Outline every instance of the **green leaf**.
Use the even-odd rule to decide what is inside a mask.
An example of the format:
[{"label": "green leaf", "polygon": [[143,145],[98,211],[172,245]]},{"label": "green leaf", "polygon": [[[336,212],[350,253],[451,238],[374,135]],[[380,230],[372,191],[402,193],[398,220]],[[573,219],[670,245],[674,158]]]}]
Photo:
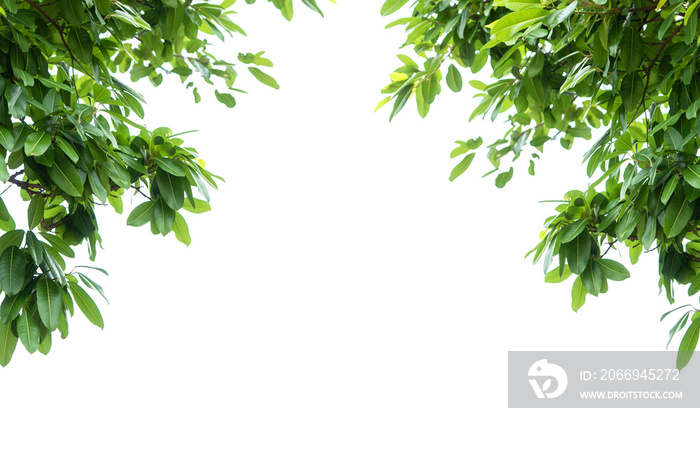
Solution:
[{"label": "green leaf", "polygon": [[447,86],[454,92],[458,92],[462,89],[463,83],[461,75],[456,67],[452,64],[450,64],[446,78]]},{"label": "green leaf", "polygon": [[174,221],[172,227],[174,233],[177,240],[181,242],[187,246],[189,246],[191,242],[191,238],[189,232],[188,226],[184,218],[180,214],[176,212]]},{"label": "green leaf", "polygon": [[186,176],[187,172],[187,168],[184,163],[179,161],[168,158],[162,157],[156,157],[155,161],[158,167],[173,175],[180,177]]},{"label": "green leaf", "polygon": [[183,208],[185,210],[192,213],[197,214],[203,213],[207,212],[211,210],[210,204],[204,201],[199,199],[193,198],[194,206],[188,201],[184,203]]},{"label": "green leaf", "polygon": [[690,311],[687,311],[679,320],[669,331],[669,338],[667,343],[666,348],[667,349],[676,333],[684,328],[687,322],[689,317]]},{"label": "green leaf", "polygon": [[686,198],[682,190],[678,190],[670,202],[666,210],[663,229],[665,234],[668,238],[672,238],[680,234],[685,228],[692,216],[694,208],[692,203]]},{"label": "green leaf", "polygon": [[86,64],[92,64],[92,47],[93,45],[92,40],[88,32],[82,28],[71,28],[67,40],[69,46],[76,59]]},{"label": "green leaf", "polygon": [[603,277],[615,281],[622,281],[630,277],[630,273],[623,265],[616,261],[609,259],[602,258],[597,261],[600,267]]},{"label": "green leaf", "polygon": [[79,161],[79,156],[72,144],[61,137],[56,137],[56,141],[58,145],[68,157],[72,162],[77,164]]},{"label": "green leaf", "polygon": [[103,298],[108,304],[109,302],[106,296],[102,287],[96,282],[87,276],[79,272],[77,274],[80,278],[83,283],[88,287],[98,292]]},{"label": "green leaf", "polygon": [[43,324],[51,331],[55,331],[58,327],[60,315],[63,310],[63,301],[61,289],[54,281],[46,278],[41,278],[37,284],[36,289],[36,296],[39,315]]},{"label": "green leaf", "polygon": [[18,338],[12,333],[11,324],[0,323],[0,366],[5,367],[9,364],[17,344]]},{"label": "green leaf", "polygon": [[399,113],[406,103],[410,97],[413,86],[411,85],[405,85],[397,92],[391,114],[390,113],[389,121],[391,121],[395,115]]},{"label": "green leaf", "polygon": [[640,65],[643,59],[644,43],[640,35],[636,32],[636,28],[632,27],[626,29],[621,42],[619,52],[620,62],[625,71],[631,72],[636,71]]},{"label": "green leaf", "polygon": [[30,354],[34,353],[38,348],[40,344],[40,331],[38,323],[35,320],[25,309],[19,317],[17,324],[17,331],[19,339]]},{"label": "green leaf", "polygon": [[639,73],[630,73],[625,76],[621,83],[620,92],[624,106],[629,113],[634,112],[639,105],[642,99],[644,91],[644,80]]},{"label": "green leaf", "polygon": [[567,279],[572,274],[570,268],[567,266],[565,266],[560,275],[560,268],[558,267],[552,270],[545,275],[545,283],[560,283]]},{"label": "green leaf", "polygon": [[160,193],[168,206],[174,210],[178,210],[184,206],[184,178],[175,176],[164,170],[158,169],[156,173],[156,180]]},{"label": "green leaf", "polygon": [[667,204],[669,200],[674,193],[678,184],[679,180],[678,176],[674,175],[668,180],[663,189],[660,199],[663,204]]},{"label": "green leaf", "polygon": [[89,295],[77,284],[69,280],[68,285],[73,296],[74,300],[80,309],[90,322],[102,329],[104,329],[104,322],[97,306]]},{"label": "green leaf", "polygon": [[20,313],[28,297],[26,291],[13,296],[5,296],[0,306],[0,322],[7,324],[11,323]]},{"label": "green leaf", "polygon": [[156,200],[155,203],[153,218],[152,222],[155,226],[158,232],[159,232],[164,236],[168,234],[172,230],[172,226],[175,218],[175,211],[168,206],[162,197]]},{"label": "green leaf", "polygon": [[20,247],[25,234],[24,230],[14,230],[6,233],[0,236],[0,252],[4,251],[8,247],[12,245]]},{"label": "green leaf", "polygon": [[571,241],[577,237],[586,227],[588,223],[587,219],[579,219],[561,229],[559,239],[561,243],[567,243]]},{"label": "green leaf", "polygon": [[598,261],[592,259],[580,277],[585,287],[591,295],[598,296],[603,286],[603,276]]},{"label": "green leaf", "polygon": [[61,13],[63,17],[69,24],[73,26],[78,27],[82,26],[84,15],[83,2],[80,0],[59,0],[59,5]]},{"label": "green leaf", "polygon": [[63,269],[54,255],[54,254],[58,254],[53,251],[48,249],[42,245],[42,253],[44,261],[49,269],[51,275],[54,279],[58,280],[61,285],[64,286],[66,285],[66,278]]},{"label": "green leaf", "polygon": [[215,95],[217,99],[218,100],[229,108],[234,108],[236,104],[236,100],[235,99],[231,94],[227,93],[221,93],[217,90],[216,89],[215,94]]},{"label": "green leaf", "polygon": [[680,344],[678,353],[677,354],[676,366],[678,370],[682,369],[688,364],[692,357],[697,346],[699,335],[700,337],[700,320],[695,320],[688,328]]},{"label": "green leaf", "polygon": [[37,227],[43,218],[44,210],[44,200],[42,196],[36,193],[32,198],[29,204],[28,209],[28,221],[29,231]]},{"label": "green leaf", "polygon": [[138,206],[132,210],[127,219],[127,225],[136,227],[141,226],[151,221],[153,218],[155,203],[154,201],[146,201]]},{"label": "green leaf", "polygon": [[585,303],[587,291],[584,285],[580,276],[578,276],[575,280],[573,284],[572,291],[572,309],[577,312]]},{"label": "green leaf", "polygon": [[575,237],[572,241],[566,244],[566,256],[567,262],[572,272],[576,274],[582,274],[588,263],[590,257],[591,243],[591,237],[587,230],[583,230],[580,234]]},{"label": "green leaf", "polygon": [[11,151],[15,144],[15,138],[9,130],[2,126],[0,126],[0,144],[6,151]]},{"label": "green leaf", "polygon": [[506,42],[510,41],[515,33],[523,29],[531,26],[539,22],[542,22],[543,18],[549,15],[548,11],[544,9],[527,9],[507,14],[492,24],[491,31],[492,38],[496,37],[499,41]]},{"label": "green leaf", "polygon": [[700,274],[696,274],[696,275],[689,286],[688,291],[688,295],[691,296],[695,294],[699,291],[700,291]]},{"label": "green leaf", "polygon": [[46,333],[48,334],[44,335],[38,348],[38,351],[43,354],[46,355],[49,353],[52,346],[52,334],[50,333]]},{"label": "green leaf", "polygon": [[41,236],[48,241],[53,248],[62,255],[71,258],[75,258],[75,253],[69,245],[61,238],[55,235],[45,232],[40,232]]},{"label": "green leaf", "polygon": [[458,177],[462,174],[468,169],[472,162],[475,156],[475,153],[470,153],[465,156],[453,169],[448,180],[452,181]]},{"label": "green leaf", "polygon": [[499,189],[504,187],[512,178],[514,171],[513,167],[509,167],[511,168],[506,172],[503,172],[498,175],[497,176],[495,180],[495,184]]},{"label": "green leaf", "polygon": [[28,135],[24,143],[24,150],[26,155],[31,156],[38,156],[44,154],[51,144],[51,134],[41,131],[37,131],[32,133]]},{"label": "green leaf", "polygon": [[387,16],[397,11],[406,4],[410,0],[386,0],[382,6],[379,13],[383,16]]},{"label": "green leaf", "polygon": [[69,196],[77,197],[82,195],[83,189],[83,182],[77,168],[65,157],[57,153],[55,156],[54,164],[49,168],[49,176],[58,186],[62,190]]},{"label": "green leaf", "polygon": [[543,24],[550,29],[552,29],[567,19],[574,12],[577,7],[577,1],[573,1],[567,5],[562,9],[554,11],[547,16],[543,21]]},{"label": "green leaf", "polygon": [[[65,310],[63,313],[61,313],[59,324],[59,331],[62,339],[68,338],[69,330],[67,318]],[[72,303],[72,300],[70,297],[71,301]]]},{"label": "green leaf", "polygon": [[274,78],[273,78],[259,69],[255,67],[248,67],[248,69],[255,78],[262,83],[266,85],[275,89],[279,89],[279,85]]},{"label": "green leaf", "polygon": [[321,17],[324,17],[323,13],[316,3],[316,1],[314,0],[302,0],[303,3],[308,7],[314,11],[315,11],[321,15]]},{"label": "green leaf", "polygon": [[688,166],[684,171],[683,176],[685,181],[693,187],[700,190],[700,164],[696,165]]},{"label": "green leaf", "polygon": [[37,264],[41,264],[43,261],[43,248],[40,242],[33,232],[27,230],[26,237],[26,246],[29,251],[33,261]]},{"label": "green leaf", "polygon": [[26,260],[21,250],[15,246],[9,246],[0,256],[0,288],[9,296],[18,294],[22,289],[24,284]]}]

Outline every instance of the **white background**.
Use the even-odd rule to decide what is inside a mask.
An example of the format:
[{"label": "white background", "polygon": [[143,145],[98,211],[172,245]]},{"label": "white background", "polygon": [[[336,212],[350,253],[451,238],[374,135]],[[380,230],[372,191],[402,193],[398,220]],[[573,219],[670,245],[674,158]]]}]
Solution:
[{"label": "white background", "polygon": [[660,315],[673,307],[657,295],[656,254],[644,255],[627,282],[611,283],[609,294],[589,301],[577,314],[570,309],[570,284],[544,285],[541,265],[522,258],[534,245],[553,204],[538,204],[539,200],[560,198],[566,190],[586,187],[580,160],[589,143],[580,141],[568,153],[552,143],[533,177],[526,175],[526,159],[516,167],[515,179],[502,191],[480,176],[490,168],[482,152],[467,174],[450,184],[452,141],[481,135],[488,141],[499,137],[498,126],[466,120],[476,104],[467,91],[455,95],[445,87],[425,120],[418,118],[413,99],[392,123],[388,123],[389,107],[372,114],[390,72],[401,64],[395,57],[403,38],[401,29],[385,30],[379,2],[341,1],[338,6],[324,4],[325,20],[299,5],[293,23],[286,23],[270,4],[240,5],[238,20],[250,38],[236,37],[218,53],[232,58],[239,51],[266,51],[282,90],[274,91],[256,83],[241,66],[241,86],[249,90],[233,111],[221,106],[205,86],[199,86],[205,101],[195,106],[190,95],[178,87],[146,88],[148,125],[201,130],[186,137],[213,170],[228,180],[212,197],[213,211],[199,216],[186,214],[194,244],[187,248],[172,237],[154,237],[147,227],[132,228],[106,208],[98,212],[105,249],[94,264],[109,269],[110,277],[93,276],[104,284],[112,305],[100,304],[107,325],[102,332],[77,313],[68,340],[55,339],[50,356],[28,355],[20,343],[11,364],[0,372],[2,465],[204,464],[209,465],[383,465],[532,464],[591,464],[679,462],[696,456],[682,447],[696,435],[682,427],[689,412],[681,410],[516,410],[507,408],[507,350],[663,350],[670,322],[658,323]]}]

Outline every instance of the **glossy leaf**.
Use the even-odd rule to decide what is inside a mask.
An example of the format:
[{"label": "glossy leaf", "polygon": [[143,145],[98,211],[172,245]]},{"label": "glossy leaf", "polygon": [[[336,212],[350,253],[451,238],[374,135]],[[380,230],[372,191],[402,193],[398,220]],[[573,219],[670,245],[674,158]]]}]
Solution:
[{"label": "glossy leaf", "polygon": [[69,160],[62,156],[56,155],[54,163],[49,169],[49,174],[51,178],[56,184],[60,188],[67,194],[70,196],[80,196],[83,191],[83,182],[76,167]]},{"label": "glossy leaf", "polygon": [[131,211],[127,219],[127,225],[132,226],[140,226],[145,224],[149,222],[153,219],[155,205],[155,201],[148,201],[139,205]]},{"label": "glossy leaf", "polygon": [[574,273],[579,274],[583,273],[589,261],[591,246],[591,238],[587,231],[584,230],[583,232],[574,238],[571,242],[567,243],[566,254],[567,262],[571,271]]},{"label": "glossy leaf", "polygon": [[43,278],[36,284],[36,296],[39,315],[43,324],[51,331],[55,331],[58,327],[60,315],[63,310],[63,302],[61,288],[52,280]]},{"label": "glossy leaf", "polygon": [[664,234],[668,237],[673,237],[678,235],[684,230],[690,219],[693,213],[694,207],[687,199],[682,191],[677,191],[670,202],[667,209],[663,226]]}]

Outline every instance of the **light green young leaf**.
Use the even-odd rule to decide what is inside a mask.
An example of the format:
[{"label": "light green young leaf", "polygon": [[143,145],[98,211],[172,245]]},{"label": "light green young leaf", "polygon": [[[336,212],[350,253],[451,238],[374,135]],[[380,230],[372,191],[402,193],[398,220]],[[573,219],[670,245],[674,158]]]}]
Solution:
[{"label": "light green young leaf", "polygon": [[248,67],[248,69],[255,78],[262,83],[266,85],[275,89],[279,89],[279,85],[274,78],[255,67]]}]

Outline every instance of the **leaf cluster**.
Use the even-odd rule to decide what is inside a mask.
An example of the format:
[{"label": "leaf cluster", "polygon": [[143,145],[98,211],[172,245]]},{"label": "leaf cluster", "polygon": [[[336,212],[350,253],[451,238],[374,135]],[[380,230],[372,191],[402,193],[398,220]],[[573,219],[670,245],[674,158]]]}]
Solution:
[{"label": "leaf cluster", "polygon": [[[700,292],[700,161],[697,154],[700,141],[700,38],[698,1],[662,0],[559,1],[553,0],[436,1],[416,0],[411,15],[395,20],[387,27],[402,26],[406,31],[405,47],[410,47],[422,63],[399,54],[402,65],[390,75],[391,83],[382,90],[388,95],[380,104],[393,102],[392,119],[414,95],[419,115],[426,116],[444,81],[454,93],[462,90],[462,72],[477,73],[489,66],[491,78],[487,83],[472,78],[468,84],[478,91],[479,103],[469,117],[507,120],[508,128],[501,138],[488,142],[486,154],[499,189],[511,179],[522,155],[528,153],[527,168],[531,175],[546,146],[555,142],[579,153],[591,183],[584,189],[568,191],[546,223],[540,242],[533,251],[535,261],[543,260],[547,281],[558,282],[573,274],[572,308],[578,310],[588,296],[607,292],[609,281],[625,280],[630,274],[623,265],[606,257],[607,252],[624,243],[634,264],[642,252],[656,251],[659,258],[659,285],[672,303],[677,285],[687,286],[690,296]],[[462,156],[449,178],[453,180],[467,171],[482,140],[458,141],[452,157]],[[381,13],[399,12],[408,0],[386,0]],[[683,348],[684,354],[692,354],[695,343]],[[592,145],[581,141],[592,140],[595,132],[599,136]],[[679,356],[679,368],[687,363]]]}]

